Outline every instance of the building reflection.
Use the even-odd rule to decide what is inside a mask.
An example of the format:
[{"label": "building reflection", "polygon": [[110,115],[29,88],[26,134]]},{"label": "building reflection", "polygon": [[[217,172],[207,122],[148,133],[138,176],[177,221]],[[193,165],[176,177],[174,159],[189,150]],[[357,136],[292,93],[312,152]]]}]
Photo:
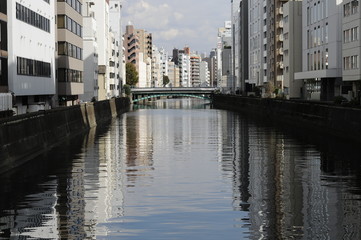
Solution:
[{"label": "building reflection", "polygon": [[[287,239],[291,238],[314,239],[361,239],[361,202],[354,199],[360,199],[360,192],[355,193],[346,189],[345,185],[357,182],[357,176],[350,174],[350,158],[355,158],[360,154],[349,156],[350,148],[342,153],[334,151],[342,149],[337,143],[337,148],[328,148],[326,152],[320,151],[315,146],[302,144],[292,139],[287,135],[267,126],[251,124],[243,117],[239,115],[228,114],[227,117],[223,116],[222,123],[222,168],[226,175],[232,170],[234,205],[235,209],[249,212],[249,227],[253,239]],[[335,161],[335,156],[342,157]],[[359,185],[354,189],[360,189]]]}]

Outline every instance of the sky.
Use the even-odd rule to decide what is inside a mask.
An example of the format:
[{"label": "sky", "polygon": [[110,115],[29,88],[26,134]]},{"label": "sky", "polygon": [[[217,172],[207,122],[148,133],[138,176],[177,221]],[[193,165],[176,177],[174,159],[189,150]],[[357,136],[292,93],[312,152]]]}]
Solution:
[{"label": "sky", "polygon": [[230,20],[231,10],[231,5],[230,0],[124,0],[123,5],[123,28],[130,23],[138,29],[143,29],[153,34],[153,42],[158,48],[163,47],[168,51],[170,55],[173,48],[177,48],[181,49],[186,45],[190,47],[192,51],[197,51],[200,53],[209,53],[217,44],[217,38],[218,28],[224,26],[224,22]]}]

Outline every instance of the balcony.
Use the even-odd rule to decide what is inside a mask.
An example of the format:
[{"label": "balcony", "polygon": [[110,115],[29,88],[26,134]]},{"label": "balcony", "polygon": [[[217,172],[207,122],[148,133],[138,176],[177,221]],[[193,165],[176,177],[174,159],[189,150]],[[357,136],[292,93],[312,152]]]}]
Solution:
[{"label": "balcony", "polygon": [[73,82],[59,82],[58,85],[59,90],[58,88],[59,95],[68,95],[66,96],[73,95],[80,95],[84,94],[84,85],[83,83]]}]

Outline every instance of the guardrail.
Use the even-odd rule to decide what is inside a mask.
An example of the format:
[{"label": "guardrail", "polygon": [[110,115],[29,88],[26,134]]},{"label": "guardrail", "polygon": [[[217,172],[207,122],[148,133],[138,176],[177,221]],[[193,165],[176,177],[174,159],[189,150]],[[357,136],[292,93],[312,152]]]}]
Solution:
[{"label": "guardrail", "polygon": [[0,111],[2,111],[11,110],[13,105],[12,101],[12,97],[11,93],[0,93]]}]

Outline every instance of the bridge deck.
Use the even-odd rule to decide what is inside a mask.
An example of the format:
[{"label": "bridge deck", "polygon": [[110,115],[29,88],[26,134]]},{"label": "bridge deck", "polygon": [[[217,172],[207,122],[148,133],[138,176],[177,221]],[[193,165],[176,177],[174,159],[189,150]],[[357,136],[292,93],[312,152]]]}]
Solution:
[{"label": "bridge deck", "polygon": [[200,88],[202,87],[196,88],[190,88],[182,87],[179,87],[175,88],[132,88],[131,91],[134,94],[132,95],[148,94],[175,93],[194,94],[209,94],[213,93],[216,89],[217,88],[210,87]]}]

